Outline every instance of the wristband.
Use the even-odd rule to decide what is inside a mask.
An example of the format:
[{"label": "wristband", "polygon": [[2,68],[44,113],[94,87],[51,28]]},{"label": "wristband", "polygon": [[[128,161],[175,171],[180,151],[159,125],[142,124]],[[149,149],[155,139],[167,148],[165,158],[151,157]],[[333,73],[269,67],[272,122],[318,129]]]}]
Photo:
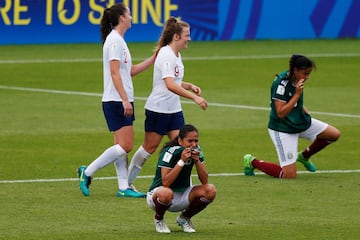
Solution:
[{"label": "wristband", "polygon": [[178,166],[183,167],[185,164],[186,163],[182,160],[179,160],[177,163]]}]

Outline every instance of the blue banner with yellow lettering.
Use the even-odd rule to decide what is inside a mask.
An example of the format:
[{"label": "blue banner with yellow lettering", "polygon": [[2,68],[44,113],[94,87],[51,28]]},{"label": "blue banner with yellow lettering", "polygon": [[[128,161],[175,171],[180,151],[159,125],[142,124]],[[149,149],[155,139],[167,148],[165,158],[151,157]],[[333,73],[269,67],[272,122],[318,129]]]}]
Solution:
[{"label": "blue banner with yellow lettering", "polygon": [[360,38],[360,0],[299,0],[295,1],[283,0],[125,0],[121,1],[111,0],[0,0],[0,44],[29,44],[52,43],[89,43],[100,42],[99,26],[102,14],[105,8],[110,6],[117,2],[123,2],[130,8],[132,17],[132,28],[127,31],[125,37],[128,42],[152,42],[157,41],[165,21],[170,16],[179,17],[191,24],[191,39],[197,41],[235,40],[250,39],[304,39],[327,38]]}]

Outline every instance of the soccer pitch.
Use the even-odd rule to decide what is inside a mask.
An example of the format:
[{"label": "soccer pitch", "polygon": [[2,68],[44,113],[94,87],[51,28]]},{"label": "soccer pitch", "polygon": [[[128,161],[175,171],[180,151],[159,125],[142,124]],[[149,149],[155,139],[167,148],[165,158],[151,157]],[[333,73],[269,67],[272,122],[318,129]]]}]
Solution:
[{"label": "soccer pitch", "polygon": [[[200,132],[200,143],[204,151],[206,162],[210,175],[209,179],[218,189],[217,198],[208,208],[192,219],[197,233],[187,236],[175,222],[177,214],[167,212],[165,220],[173,233],[164,236],[155,232],[153,221],[153,213],[147,206],[144,199],[121,199],[116,197],[117,186],[114,166],[109,166],[97,172],[91,187],[91,196],[87,198],[80,193],[75,171],[79,165],[88,164],[112,144],[112,134],[108,132],[101,108],[102,76],[102,53],[101,44],[30,45],[0,46],[0,239],[173,239],[275,239],[357,239],[360,234],[360,137],[360,67],[360,39],[342,40],[272,41],[194,42],[182,53],[185,69],[185,80],[202,86],[203,96],[210,105],[205,112],[189,100],[183,99],[183,106],[186,122],[196,125]],[[342,133],[341,139],[312,158],[319,171],[315,173],[307,173],[302,166],[298,165],[299,175],[296,180],[279,180],[259,173],[254,177],[246,177],[242,174],[244,154],[251,153],[261,159],[277,162],[276,153],[267,131],[267,122],[269,111],[269,89],[275,74],[287,68],[289,58],[294,52],[312,57],[318,66],[305,87],[305,105],[314,116],[337,127]],[[135,140],[134,151],[143,141],[144,104],[152,86],[152,68],[142,74],[134,77],[136,120],[134,124]],[[158,150],[147,162],[135,183],[139,190],[146,191],[152,181]],[[152,54],[155,43],[134,43],[129,46],[134,64]],[[300,141],[299,150],[307,146],[308,141]]]}]

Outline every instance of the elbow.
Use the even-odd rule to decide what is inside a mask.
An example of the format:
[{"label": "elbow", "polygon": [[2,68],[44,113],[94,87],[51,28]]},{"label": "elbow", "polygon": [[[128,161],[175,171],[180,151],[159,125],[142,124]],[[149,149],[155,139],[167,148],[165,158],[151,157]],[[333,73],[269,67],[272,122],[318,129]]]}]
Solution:
[{"label": "elbow", "polygon": [[171,183],[168,181],[163,179],[162,182],[162,186],[170,188]]},{"label": "elbow", "polygon": [[170,91],[174,93],[175,93],[175,88],[171,85],[166,85],[166,88]]},{"label": "elbow", "polygon": [[281,111],[277,112],[277,114],[278,118],[283,119],[287,116],[287,113],[283,112],[284,111]]},{"label": "elbow", "polygon": [[277,115],[280,119],[284,119],[286,116],[287,115],[281,114],[278,113]]}]

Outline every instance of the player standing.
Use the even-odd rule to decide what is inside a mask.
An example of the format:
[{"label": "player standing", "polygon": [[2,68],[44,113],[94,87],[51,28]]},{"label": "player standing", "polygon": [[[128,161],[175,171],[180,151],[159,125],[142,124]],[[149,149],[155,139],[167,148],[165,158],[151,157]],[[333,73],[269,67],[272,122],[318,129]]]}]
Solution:
[{"label": "player standing", "polygon": [[88,166],[79,166],[78,173],[80,180],[80,189],[84,196],[90,196],[89,186],[91,182],[91,177],[100,169],[112,163],[115,165],[118,181],[118,186],[117,197],[145,197],[145,193],[139,193],[128,187],[128,152],[132,151],[133,143],[133,121],[135,120],[134,111],[134,93],[132,80],[132,76],[136,75],[150,67],[154,62],[154,56],[150,57],[137,65],[133,65],[130,52],[124,38],[124,34],[131,26],[131,17],[129,8],[122,3],[118,3],[109,8],[105,9],[103,15],[101,22],[101,32],[103,44],[103,73],[104,89],[102,99],[103,110],[109,130],[114,134],[114,145],[108,148],[96,159]]},{"label": "player standing", "polygon": [[133,183],[145,162],[150,155],[155,152],[165,134],[170,140],[175,138],[178,134],[180,129],[185,123],[180,100],[180,96],[193,100],[196,103],[204,110],[208,107],[205,99],[201,97],[201,88],[191,83],[183,81],[184,73],[184,67],[181,56],[180,51],[187,48],[190,40],[190,27],[188,23],[178,20],[171,16],[167,21],[165,25],[156,50],[157,56],[154,64],[153,83],[152,91],[145,104],[145,135],[143,144],[138,149],[133,156],[129,168],[129,185],[135,189]]}]

